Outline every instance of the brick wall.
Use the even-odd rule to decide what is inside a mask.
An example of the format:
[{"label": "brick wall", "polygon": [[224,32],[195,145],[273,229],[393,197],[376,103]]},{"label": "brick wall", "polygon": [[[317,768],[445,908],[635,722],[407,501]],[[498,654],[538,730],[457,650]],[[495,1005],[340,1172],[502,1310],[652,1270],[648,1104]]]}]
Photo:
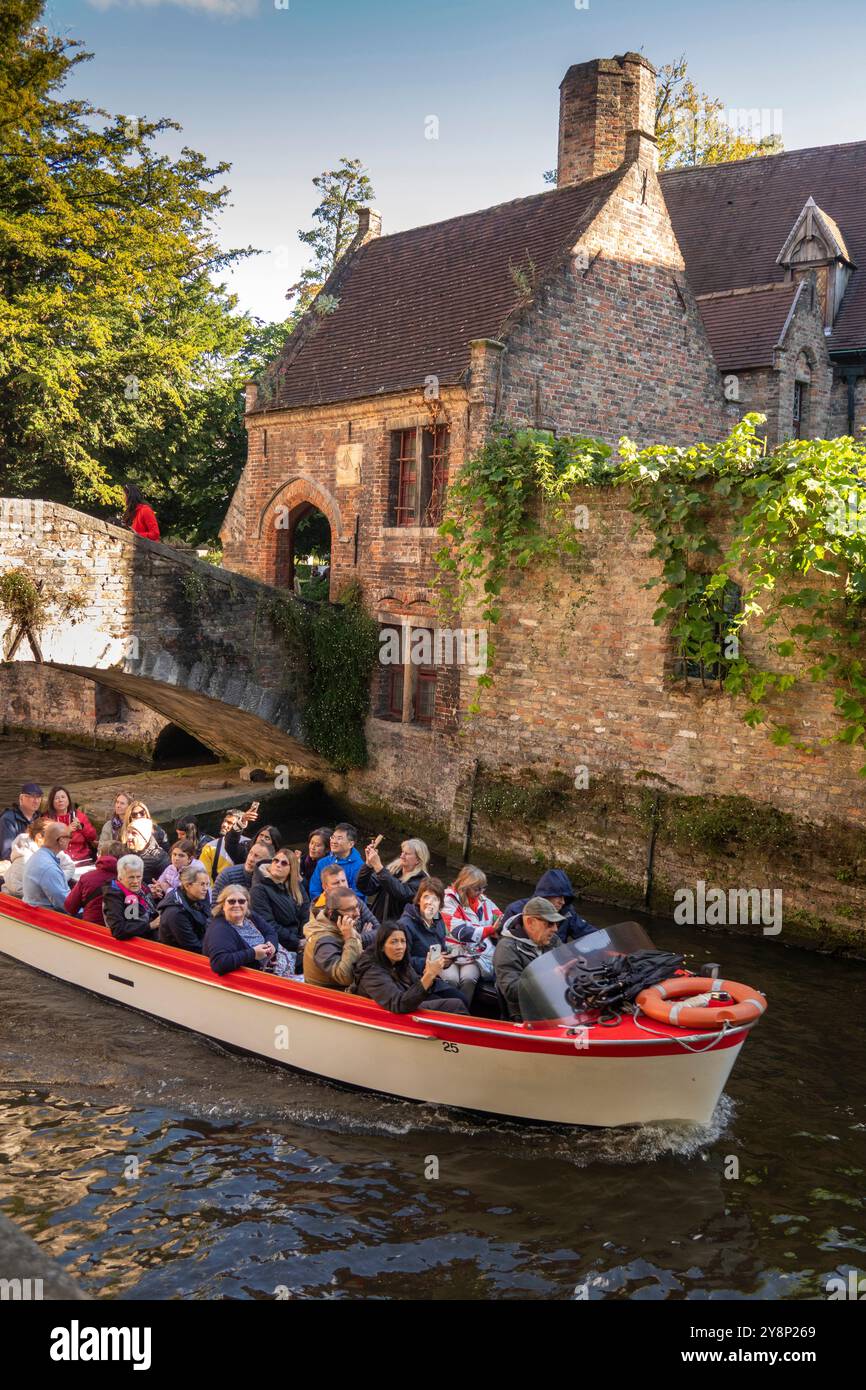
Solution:
[{"label": "brick wall", "polygon": [[43,666],[13,663],[0,669],[0,731],[7,735],[19,732],[24,735],[47,733],[98,746],[126,749],[133,755],[148,756],[152,753],[159,735],[168,721],[156,712],[130,698],[121,698],[120,718],[106,718],[104,704],[98,698],[97,683]]}]

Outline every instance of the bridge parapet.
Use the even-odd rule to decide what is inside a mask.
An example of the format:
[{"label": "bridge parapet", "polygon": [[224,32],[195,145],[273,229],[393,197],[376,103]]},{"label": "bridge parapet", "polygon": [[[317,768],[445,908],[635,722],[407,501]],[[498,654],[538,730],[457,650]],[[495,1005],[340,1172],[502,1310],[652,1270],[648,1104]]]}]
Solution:
[{"label": "bridge parapet", "polygon": [[221,755],[267,765],[296,764],[308,771],[321,769],[321,760],[302,745],[302,673],[294,667],[264,614],[268,600],[283,592],[57,503],[0,498],[0,572],[22,569],[41,585],[48,612],[37,634],[16,631],[16,624],[0,614],[3,656],[19,661],[41,660],[50,666],[92,679],[144,703],[183,727]]}]

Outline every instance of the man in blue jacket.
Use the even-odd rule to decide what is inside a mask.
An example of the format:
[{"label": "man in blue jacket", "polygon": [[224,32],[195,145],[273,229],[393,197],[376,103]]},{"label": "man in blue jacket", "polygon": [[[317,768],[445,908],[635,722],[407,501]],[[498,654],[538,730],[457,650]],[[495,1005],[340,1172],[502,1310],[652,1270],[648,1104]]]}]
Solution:
[{"label": "man in blue jacket", "polygon": [[65,902],[69,892],[69,887],[58,858],[58,852],[67,850],[71,837],[70,827],[56,822],[49,822],[45,829],[43,846],[30,857],[25,867],[23,877],[23,901],[29,905],[53,909],[65,914]]},{"label": "man in blue jacket", "polygon": [[[563,942],[573,941],[597,929],[573,909],[574,890],[566,873],[562,869],[548,869],[541,875],[531,896],[543,898],[550,902],[556,911],[562,914],[563,920],[559,922],[557,930],[560,938]],[[520,918],[530,897],[512,902],[504,911],[500,929],[509,924],[509,919]]]},{"label": "man in blue jacket", "polygon": [[365,861],[355,847],[357,832],[354,826],[348,823],[339,823],[330,836],[330,845],[331,853],[318,860],[310,881],[310,900],[314,903],[322,891],[321,872],[327,865],[336,864],[344,869],[348,886],[363,900],[365,895],[359,892],[356,886],[357,876]]},{"label": "man in blue jacket", "polygon": [[19,834],[25,833],[39,810],[43,794],[42,787],[35,783],[25,783],[21,788],[17,803],[7,808],[0,816],[0,860],[9,860],[13,843]]}]

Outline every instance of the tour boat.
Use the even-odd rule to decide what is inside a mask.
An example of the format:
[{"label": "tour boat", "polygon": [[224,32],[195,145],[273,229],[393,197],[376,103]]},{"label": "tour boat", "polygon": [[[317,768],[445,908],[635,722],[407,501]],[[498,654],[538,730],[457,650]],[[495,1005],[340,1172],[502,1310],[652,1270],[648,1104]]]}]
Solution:
[{"label": "tour boat", "polygon": [[[548,953],[524,974],[536,974],[533,998],[553,1001],[533,1011],[537,1018],[522,1024],[422,1010],[406,1015],[390,1013],[369,999],[246,968],[218,977],[205,957],[141,938],[118,942],[105,927],[25,904],[0,892],[0,952],[43,973],[254,1056],[342,1084],[415,1101],[519,1119],[575,1126],[618,1126],[664,1121],[709,1123],[739,1052],[763,1005],[744,1020],[731,1022],[721,1009],[711,1027],[679,1026],[637,1010],[603,1026],[574,1013],[556,994],[567,974],[567,957],[579,949],[573,944]],[[653,946],[637,923],[601,929],[579,943],[581,959]]]}]

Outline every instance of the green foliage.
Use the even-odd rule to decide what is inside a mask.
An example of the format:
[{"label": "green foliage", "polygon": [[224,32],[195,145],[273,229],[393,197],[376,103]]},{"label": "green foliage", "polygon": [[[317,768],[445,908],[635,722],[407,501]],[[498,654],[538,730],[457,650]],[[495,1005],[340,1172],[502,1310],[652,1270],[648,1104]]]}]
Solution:
[{"label": "green foliage", "polygon": [[689,796],[666,796],[664,800],[664,826],[673,843],[684,848],[717,851],[750,851],[765,855],[779,852],[790,846],[795,834],[795,825],[792,817],[770,805],[756,802],[744,796],[696,797]]},{"label": "green foliage", "polygon": [[[555,439],[547,431],[523,430],[502,434],[488,442],[464,464],[448,487],[446,516],[438,530],[446,542],[435,555],[440,606],[444,614],[456,615],[477,596],[482,621],[492,627],[501,619],[501,593],[511,570],[533,569],[580,553],[570,494],[579,483],[602,481],[609,471],[610,447],[596,440],[573,437]],[[488,635],[488,671],[476,678],[478,687],[491,686],[495,645]],[[478,710],[477,699],[469,711]]]},{"label": "green foliage", "polygon": [[572,792],[572,782],[565,774],[557,773],[541,781],[530,773],[524,773],[514,779],[482,772],[477,782],[473,803],[475,810],[482,813],[494,824],[515,824],[531,827],[547,820],[561,807]]},{"label": "green foliage", "polygon": [[[756,667],[741,652],[727,664],[724,689],[747,700],[743,718],[752,728],[769,722],[768,734],[780,747],[793,741],[790,728],[770,720],[768,697],[787,693],[797,682],[797,673],[784,668],[795,656],[808,662],[807,674],[813,682],[830,681],[841,726],[830,739],[862,747],[866,741],[866,655],[859,611],[866,584],[866,448],[850,439],[789,441],[768,455],[756,430],[764,417],[748,414],[723,443],[683,449],[660,446],[639,450],[628,441],[621,442],[622,466],[617,481],[631,486],[633,509],[656,535],[651,553],[662,564],[662,593],[653,618],[658,625],[670,623],[680,657],[714,658],[707,623],[731,581],[742,586],[742,609],[729,626],[735,635],[748,625],[763,627],[776,670]],[[727,538],[724,550],[710,530]]]},{"label": "green foliage", "polygon": [[207,591],[206,586],[201,576],[194,570],[189,570],[184,573],[180,581],[180,586],[184,600],[191,610],[198,609],[203,605]]},{"label": "green foliage", "polygon": [[285,336],[286,326],[269,328],[236,312],[236,302],[215,279],[250,251],[220,250],[214,225],[229,195],[219,181],[228,168],[185,146],[175,160],[160,151],[163,136],[179,128],[170,120],[113,116],[82,99],[65,98],[62,90],[72,70],[90,58],[76,41],[53,35],[40,25],[44,0],[4,0],[0,22],[0,492],[117,509],[122,501],[120,482],[137,482],[156,508],[164,528],[195,541],[214,536],[245,454],[239,387],[259,362],[258,339],[269,333]]},{"label": "green foliage", "polygon": [[324,756],[338,772],[367,766],[368,756],[364,727],[370,704],[370,685],[379,655],[378,624],[365,612],[359,586],[350,586],[336,603],[309,604],[287,597],[269,601],[265,614],[281,635],[292,658],[302,664],[305,704],[303,716],[304,734],[310,747]]},{"label": "green foliage", "polygon": [[[300,279],[288,292],[297,298],[293,308],[293,322],[297,320],[315,300],[331,272],[352,241],[357,231],[359,210],[372,200],[374,192],[368,173],[360,160],[343,156],[338,167],[317,176],[311,181],[323,196],[312,214],[315,225],[310,229],[299,233],[299,239],[313,251],[313,264],[302,272]],[[316,306],[317,312],[329,314],[337,310],[339,299],[326,295]]]},{"label": "green foliage", "polygon": [[50,605],[52,605],[61,619],[74,619],[85,605],[85,598],[78,592],[52,594],[50,604],[44,595],[42,582],[34,580],[26,570],[11,570],[0,575],[0,611],[14,627],[22,627],[37,632],[48,619]]}]

